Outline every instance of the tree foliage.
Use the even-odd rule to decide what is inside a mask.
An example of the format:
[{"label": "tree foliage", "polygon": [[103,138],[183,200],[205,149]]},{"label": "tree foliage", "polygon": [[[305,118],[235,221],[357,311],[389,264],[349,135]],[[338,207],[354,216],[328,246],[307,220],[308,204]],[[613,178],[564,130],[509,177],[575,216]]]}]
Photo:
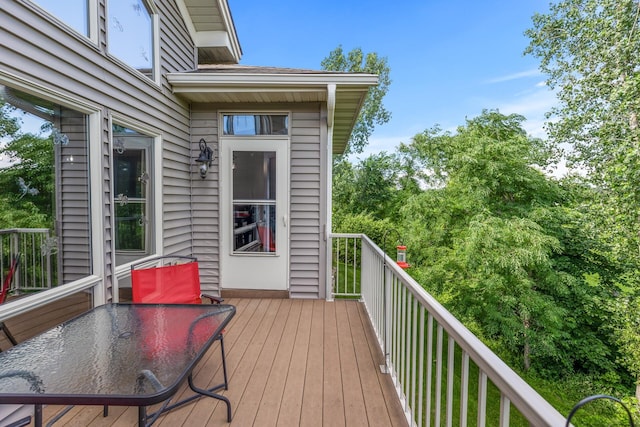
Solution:
[{"label": "tree foliage", "polygon": [[0,199],[0,228],[11,228],[15,227],[28,228],[53,228],[54,196],[54,164],[53,159],[54,153],[52,136],[45,138],[29,133],[23,133],[21,120],[11,112],[15,110],[7,104],[1,104],[0,109],[0,135],[4,143],[0,148],[0,155],[7,164],[0,171],[0,187],[4,188]]},{"label": "tree foliage", "polygon": [[613,218],[615,222],[608,225],[612,238],[616,239],[619,251],[638,259],[640,220],[637,207],[640,202],[640,134],[638,119],[640,112],[640,75],[638,67],[640,63],[640,3],[634,0],[565,0],[551,5],[549,14],[536,14],[533,19],[533,27],[525,33],[532,39],[526,52],[541,58],[541,70],[547,74],[549,87],[557,89],[559,104],[551,113],[554,118],[548,125],[550,138],[557,144],[570,144],[569,159],[586,173],[590,180],[601,189],[599,202],[608,207],[607,212],[601,218]]},{"label": "tree foliage", "polygon": [[[637,366],[640,331],[637,327],[637,318],[632,315],[640,290],[640,213],[640,131],[638,124],[640,104],[640,4],[637,0],[564,0],[551,5],[549,13],[534,15],[533,27],[526,32],[531,40],[526,52],[541,59],[541,68],[548,76],[548,84],[557,90],[559,105],[550,113],[555,119],[548,124],[550,139],[557,145],[566,144],[570,146],[569,159],[585,172],[585,179],[594,190],[590,200],[586,202],[592,229],[601,240],[609,242],[609,249],[601,253],[621,271],[616,283],[621,289],[614,303],[604,301],[612,311],[611,318],[617,326],[611,330],[617,339],[617,347],[621,352],[618,359],[640,380],[640,371]],[[640,398],[640,382],[635,395]]]},{"label": "tree foliage", "polygon": [[350,138],[345,154],[354,154],[361,153],[367,144],[369,138],[372,134],[376,125],[381,125],[390,121],[391,113],[383,106],[383,99],[387,92],[391,83],[389,66],[386,57],[380,57],[374,52],[364,54],[360,48],[355,48],[346,54],[341,46],[337,46],[326,58],[322,60],[321,65],[324,70],[358,73],[368,73],[378,75],[378,85],[370,88]]}]

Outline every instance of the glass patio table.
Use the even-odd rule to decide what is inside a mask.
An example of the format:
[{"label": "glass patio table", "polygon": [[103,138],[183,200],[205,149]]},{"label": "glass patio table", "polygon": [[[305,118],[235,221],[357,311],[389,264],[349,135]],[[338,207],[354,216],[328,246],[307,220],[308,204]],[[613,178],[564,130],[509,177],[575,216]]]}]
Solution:
[{"label": "glass patio table", "polygon": [[[139,406],[139,425],[150,425],[165,411],[204,395],[223,400],[227,406],[228,421],[232,421],[229,399],[213,392],[223,386],[206,389],[197,388],[192,382],[192,370],[235,314],[235,307],[231,305],[165,304],[113,304],[99,306],[22,343],[0,354],[0,403],[35,404],[34,421],[36,426],[42,425],[42,404],[75,405],[104,405],[106,416],[108,406]],[[195,394],[181,402],[170,404],[170,400],[187,378]],[[146,406],[164,402],[154,413],[147,414]]]}]

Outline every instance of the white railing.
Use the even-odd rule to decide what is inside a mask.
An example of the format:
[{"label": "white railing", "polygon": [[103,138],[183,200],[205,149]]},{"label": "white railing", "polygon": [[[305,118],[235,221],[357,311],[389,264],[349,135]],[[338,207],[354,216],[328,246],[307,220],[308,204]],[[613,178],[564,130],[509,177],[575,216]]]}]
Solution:
[{"label": "white railing", "polygon": [[15,257],[19,259],[9,292],[10,296],[38,290],[50,289],[52,285],[55,261],[55,240],[48,229],[33,229],[16,228],[0,230],[0,275],[3,281]]},{"label": "white railing", "polygon": [[[426,291],[365,235],[347,234],[332,234],[333,262],[333,298],[352,297],[358,293],[365,305],[386,361],[380,368],[390,374],[410,425],[415,426],[466,425],[487,426],[531,425],[536,426],[564,426],[566,419]],[[360,282],[353,286],[354,277]]]}]

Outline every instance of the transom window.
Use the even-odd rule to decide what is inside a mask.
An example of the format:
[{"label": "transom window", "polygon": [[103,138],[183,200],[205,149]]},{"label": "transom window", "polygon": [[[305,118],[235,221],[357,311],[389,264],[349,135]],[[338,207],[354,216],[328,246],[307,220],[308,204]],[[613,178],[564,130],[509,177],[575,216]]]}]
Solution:
[{"label": "transom window", "polygon": [[241,114],[233,115],[223,115],[223,135],[240,135],[244,136],[259,135],[288,135],[289,131],[288,126],[288,115],[276,114],[278,115]]},{"label": "transom window", "polygon": [[154,76],[154,33],[153,14],[144,0],[108,0],[108,50],[112,54],[153,80]]},{"label": "transom window", "polygon": [[113,124],[113,186],[114,200],[116,264],[118,265],[136,260],[153,253],[154,249],[153,232],[155,228],[154,220],[153,179],[153,137],[135,131],[126,127]]}]

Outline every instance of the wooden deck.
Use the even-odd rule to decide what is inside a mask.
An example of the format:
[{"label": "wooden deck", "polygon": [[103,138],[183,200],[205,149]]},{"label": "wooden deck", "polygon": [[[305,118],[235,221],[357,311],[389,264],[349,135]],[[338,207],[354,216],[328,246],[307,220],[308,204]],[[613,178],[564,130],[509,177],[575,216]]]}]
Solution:
[{"label": "wooden deck", "polygon": [[[376,344],[372,329],[362,305],[354,301],[338,301],[274,299],[232,299],[224,301],[237,307],[236,315],[225,332],[225,346],[228,371],[230,376],[229,390],[222,392],[231,400],[234,426],[407,426],[406,420],[389,376],[381,373],[379,367],[384,359]],[[203,398],[163,415],[153,426],[212,426],[227,425],[225,404],[214,399]],[[102,407],[76,406],[54,426],[133,426],[137,424],[137,407],[110,407],[108,417],[102,417]],[[219,383],[222,377],[220,365],[220,349],[217,343],[195,369],[195,384],[201,386]],[[45,423],[63,408],[58,406],[44,407]]]}]

